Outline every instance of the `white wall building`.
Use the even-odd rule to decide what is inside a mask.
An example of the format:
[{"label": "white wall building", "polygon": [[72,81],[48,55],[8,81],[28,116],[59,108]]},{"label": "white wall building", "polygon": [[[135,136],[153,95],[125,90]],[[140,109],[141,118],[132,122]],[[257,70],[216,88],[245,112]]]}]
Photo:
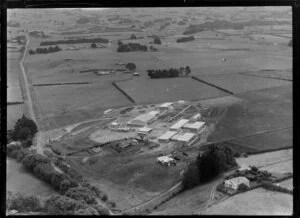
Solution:
[{"label": "white wall building", "polygon": [[170,156],[172,155],[165,155],[167,156],[162,156],[157,158],[157,162],[165,166],[169,166],[173,164],[175,164],[175,160]]},{"label": "white wall building", "polygon": [[150,134],[152,132],[153,128],[147,127],[141,127],[143,128],[139,128],[138,131],[138,135],[143,136]]},{"label": "white wall building", "polygon": [[173,103],[167,102],[165,103],[164,103],[158,107],[161,109],[170,109],[172,107]]},{"label": "white wall building", "polygon": [[149,124],[155,120],[156,118],[156,116],[152,114],[148,113],[140,115],[133,119],[128,122],[127,121],[127,125],[132,126],[145,126]]},{"label": "white wall building", "polygon": [[185,125],[185,124],[189,122],[189,120],[187,119],[182,119],[180,120],[171,126],[170,129],[171,130],[177,131],[178,130]]},{"label": "white wall building", "polygon": [[242,184],[244,184],[249,187],[250,185],[250,181],[245,177],[235,177],[237,178],[233,178],[225,181],[224,183],[225,187],[229,188],[233,188],[233,189],[237,190],[239,185]]},{"label": "white wall building", "polygon": [[172,138],[172,140],[180,142],[184,142],[186,144],[190,143],[196,136],[194,133],[179,133],[175,135]]}]

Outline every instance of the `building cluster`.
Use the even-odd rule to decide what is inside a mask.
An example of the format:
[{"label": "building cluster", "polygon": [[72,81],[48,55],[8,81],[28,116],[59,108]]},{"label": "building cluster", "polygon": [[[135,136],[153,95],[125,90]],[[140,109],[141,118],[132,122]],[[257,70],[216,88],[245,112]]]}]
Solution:
[{"label": "building cluster", "polygon": [[247,186],[248,188],[250,185],[250,181],[245,177],[236,177],[225,181],[224,183],[225,187],[230,188],[237,190],[239,187],[239,185],[243,184]]}]

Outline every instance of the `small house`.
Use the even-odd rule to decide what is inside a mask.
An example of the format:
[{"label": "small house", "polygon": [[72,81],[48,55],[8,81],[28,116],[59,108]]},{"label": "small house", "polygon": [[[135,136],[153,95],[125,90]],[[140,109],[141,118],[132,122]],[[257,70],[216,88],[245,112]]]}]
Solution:
[{"label": "small house", "polygon": [[237,190],[240,184],[244,184],[249,187],[250,185],[250,181],[245,177],[235,177],[237,178],[233,178],[225,181],[224,183],[225,187],[230,188]]},{"label": "small house", "polygon": [[165,166],[169,166],[174,165],[176,164],[175,160],[170,156],[172,155],[165,155],[167,156],[162,156],[157,158],[157,162],[162,165]]}]

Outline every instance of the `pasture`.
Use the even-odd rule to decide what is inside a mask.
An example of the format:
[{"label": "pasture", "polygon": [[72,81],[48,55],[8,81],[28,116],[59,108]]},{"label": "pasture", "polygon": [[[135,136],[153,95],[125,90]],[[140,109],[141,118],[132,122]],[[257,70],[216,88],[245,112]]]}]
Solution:
[{"label": "pasture", "polygon": [[24,104],[17,104],[15,105],[8,105],[7,108],[7,129],[11,129],[13,128],[16,121],[20,118],[21,118],[24,112],[25,106],[24,108]]},{"label": "pasture", "polygon": [[293,211],[293,197],[288,194],[266,190],[262,188],[259,188],[236,195],[225,200],[219,203],[214,205],[201,213],[201,215],[292,215]]},{"label": "pasture", "polygon": [[[266,131],[274,130],[282,128],[292,127],[292,86],[290,85],[271,88],[238,94],[235,96],[245,101],[243,101],[229,106],[226,114],[222,120],[217,124],[215,132],[210,135],[208,140],[213,142],[215,141],[232,139],[238,137],[243,137],[248,136]],[[287,137],[289,143],[288,135],[280,136],[280,132],[278,137]],[[286,147],[286,142],[281,145]],[[284,143],[284,138],[280,140]]]},{"label": "pasture", "polygon": [[144,78],[141,78],[122,82],[118,82],[117,85],[133,99],[137,104],[156,103],[160,103],[168,101],[189,100],[197,100],[202,99],[213,98],[227,95],[227,93],[203,83],[197,81],[190,78],[176,78],[156,79]]}]

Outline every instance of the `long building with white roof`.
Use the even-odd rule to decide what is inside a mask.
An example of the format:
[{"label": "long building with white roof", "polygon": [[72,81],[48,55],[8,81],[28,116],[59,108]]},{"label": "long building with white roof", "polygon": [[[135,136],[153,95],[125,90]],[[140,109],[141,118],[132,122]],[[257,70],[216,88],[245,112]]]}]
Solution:
[{"label": "long building with white roof", "polygon": [[192,133],[188,133],[189,132],[185,133],[179,133],[173,136],[172,139],[172,140],[180,142],[185,142],[183,143],[187,144],[193,140],[196,136],[196,134]]},{"label": "long building with white roof", "polygon": [[187,123],[190,121],[187,119],[182,119],[180,120],[174,124],[170,127],[170,130],[175,130],[176,131],[180,129],[182,127]]},{"label": "long building with white roof", "polygon": [[168,131],[166,132],[161,136],[157,139],[161,142],[169,142],[172,137],[173,136],[178,132],[175,131]]},{"label": "long building with white roof", "polygon": [[198,132],[204,127],[205,123],[206,122],[197,121],[192,123],[187,123],[181,128],[186,129],[187,129],[194,132]]}]

